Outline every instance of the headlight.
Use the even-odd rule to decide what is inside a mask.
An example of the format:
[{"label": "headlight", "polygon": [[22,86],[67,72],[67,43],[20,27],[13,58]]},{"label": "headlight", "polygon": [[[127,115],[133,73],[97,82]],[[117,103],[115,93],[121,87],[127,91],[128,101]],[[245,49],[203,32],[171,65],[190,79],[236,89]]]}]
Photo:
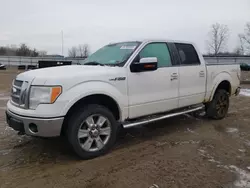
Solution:
[{"label": "headlight", "polygon": [[44,86],[31,86],[31,88],[29,98],[29,108],[32,109],[36,109],[36,107],[40,104],[51,104],[55,102],[58,97],[59,97],[62,92],[62,90],[61,86],[50,87]]}]

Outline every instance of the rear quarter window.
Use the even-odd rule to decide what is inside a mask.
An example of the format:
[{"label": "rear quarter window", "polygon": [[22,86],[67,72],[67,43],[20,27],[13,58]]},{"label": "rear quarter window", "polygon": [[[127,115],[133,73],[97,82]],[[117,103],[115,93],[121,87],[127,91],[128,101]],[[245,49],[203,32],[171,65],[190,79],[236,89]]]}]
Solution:
[{"label": "rear quarter window", "polygon": [[181,61],[181,65],[199,65],[200,63],[200,61],[197,53],[193,45],[191,44],[175,43],[175,45],[179,54],[180,59]]}]

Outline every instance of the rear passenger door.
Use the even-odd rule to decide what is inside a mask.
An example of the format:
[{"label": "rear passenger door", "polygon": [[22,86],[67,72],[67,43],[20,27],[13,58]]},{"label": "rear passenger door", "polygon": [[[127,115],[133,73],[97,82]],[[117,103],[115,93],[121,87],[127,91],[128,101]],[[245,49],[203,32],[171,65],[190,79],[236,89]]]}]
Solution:
[{"label": "rear passenger door", "polygon": [[206,68],[204,63],[199,61],[200,60],[196,51],[193,45],[192,44],[176,43],[175,44],[176,48],[179,55],[180,60],[179,75],[180,80],[179,81],[179,107],[183,107],[195,104],[202,103],[204,99],[205,94],[206,82]]}]

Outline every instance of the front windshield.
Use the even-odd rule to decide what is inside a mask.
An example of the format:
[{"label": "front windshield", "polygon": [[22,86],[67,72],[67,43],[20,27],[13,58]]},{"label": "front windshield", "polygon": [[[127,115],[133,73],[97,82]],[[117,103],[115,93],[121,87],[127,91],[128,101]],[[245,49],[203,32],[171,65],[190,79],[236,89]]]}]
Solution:
[{"label": "front windshield", "polygon": [[122,42],[124,43],[120,43],[110,44],[105,46],[98,50],[83,61],[81,64],[96,63],[104,65],[117,65],[125,62],[131,56],[134,51],[139,45],[141,43],[137,42]]}]

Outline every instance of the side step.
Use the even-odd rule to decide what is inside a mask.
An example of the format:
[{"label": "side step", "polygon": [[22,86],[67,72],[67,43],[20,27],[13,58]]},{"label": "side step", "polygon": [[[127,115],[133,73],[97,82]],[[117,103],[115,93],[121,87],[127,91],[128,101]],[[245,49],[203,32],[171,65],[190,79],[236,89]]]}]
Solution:
[{"label": "side step", "polygon": [[135,121],[131,122],[127,122],[123,124],[124,129],[125,128],[128,128],[140,125],[142,125],[150,123],[161,120],[184,114],[194,112],[200,110],[201,110],[205,107],[204,106],[200,106],[198,107],[197,107],[190,109],[186,110],[188,109],[186,109],[183,111],[172,113],[166,114],[159,116],[145,119],[145,118]]}]

